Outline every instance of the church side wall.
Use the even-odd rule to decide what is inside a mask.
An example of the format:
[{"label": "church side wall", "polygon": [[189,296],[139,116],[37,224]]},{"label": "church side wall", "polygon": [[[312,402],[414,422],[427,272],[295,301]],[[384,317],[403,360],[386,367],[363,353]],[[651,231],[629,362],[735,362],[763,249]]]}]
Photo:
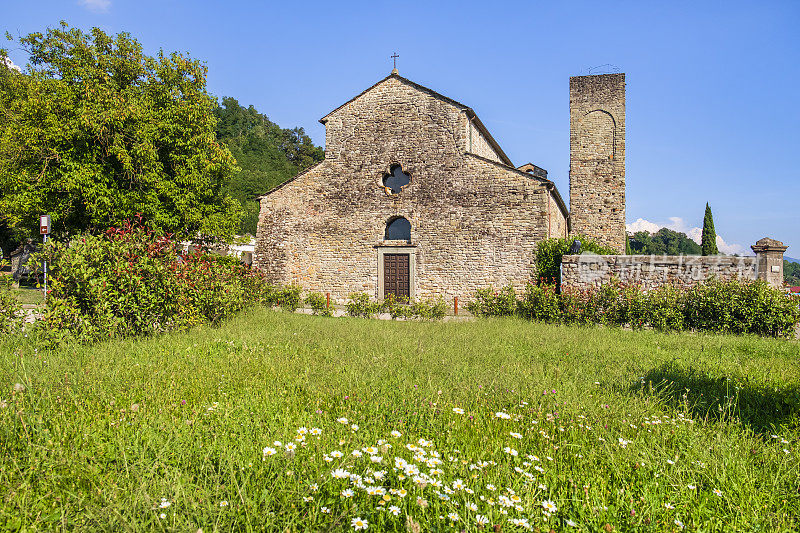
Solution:
[{"label": "church side wall", "polygon": [[497,162],[502,164],[502,160],[495,150],[481,132],[472,121],[469,121],[468,127],[467,144],[466,150],[471,153]]},{"label": "church side wall", "polygon": [[567,238],[567,220],[555,199],[554,195],[548,191],[547,195],[549,218],[549,237],[554,238]]},{"label": "church side wall", "polygon": [[[533,273],[536,243],[547,237],[547,192],[539,181],[465,154],[464,115],[460,109],[417,90],[410,90],[401,82],[390,79],[330,117],[326,126],[333,130],[324,163],[262,199],[254,262],[273,282],[298,284],[308,291],[330,292],[334,302],[343,303],[352,292],[365,292],[375,299],[379,297],[378,259],[381,248],[403,244],[415,260],[412,292],[418,299],[442,295],[450,304],[456,295],[462,302],[472,298],[477,288],[512,284],[520,290]],[[411,222],[411,244],[383,240],[387,222],[400,215]],[[389,195],[381,183],[384,176],[397,163],[411,176],[411,182],[399,194]]]}]

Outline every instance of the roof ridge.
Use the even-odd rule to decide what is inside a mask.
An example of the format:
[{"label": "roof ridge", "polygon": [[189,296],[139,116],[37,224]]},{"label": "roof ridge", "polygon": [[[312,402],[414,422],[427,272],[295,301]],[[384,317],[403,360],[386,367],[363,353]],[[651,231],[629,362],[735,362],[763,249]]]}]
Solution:
[{"label": "roof ridge", "polygon": [[392,77],[411,86],[416,89],[426,93],[433,97],[444,101],[459,108],[467,114],[470,120],[484,136],[493,149],[496,151],[505,164],[513,167],[513,163],[494,138],[472,108],[464,104],[446,96],[436,91],[393,72],[331,111],[318,120],[324,125],[330,116]]},{"label": "roof ridge", "polygon": [[444,95],[434,90],[413,81],[394,72],[381,79],[369,87],[345,102],[328,113],[318,121],[324,125],[328,117],[373,89],[390,78],[395,78],[412,86],[417,89],[428,93],[433,96],[452,104],[465,110],[470,109],[468,106]]}]

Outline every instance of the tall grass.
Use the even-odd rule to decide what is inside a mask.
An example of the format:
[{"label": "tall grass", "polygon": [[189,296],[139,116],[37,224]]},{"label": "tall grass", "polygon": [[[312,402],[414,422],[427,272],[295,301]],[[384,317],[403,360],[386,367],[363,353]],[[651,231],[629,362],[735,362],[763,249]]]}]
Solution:
[{"label": "tall grass", "polygon": [[[56,351],[42,351],[31,338],[15,337],[0,342],[0,528],[111,530],[354,530],[353,519],[365,520],[370,530],[437,531],[492,529],[620,530],[789,531],[800,528],[800,463],[797,448],[800,431],[800,349],[796,341],[546,325],[505,318],[443,323],[394,322],[316,317],[253,309],[217,328],[207,327],[145,339],[108,342],[89,347],[68,344]],[[415,480],[394,462],[396,456],[419,466],[427,478]],[[330,473],[337,468],[362,478],[336,479]],[[442,464],[427,465],[437,450]],[[372,451],[382,462],[367,459]]]}]

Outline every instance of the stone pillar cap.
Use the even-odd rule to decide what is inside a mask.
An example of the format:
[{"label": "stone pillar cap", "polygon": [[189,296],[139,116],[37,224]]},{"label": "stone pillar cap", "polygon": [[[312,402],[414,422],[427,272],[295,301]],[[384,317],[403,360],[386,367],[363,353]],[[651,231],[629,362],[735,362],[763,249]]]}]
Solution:
[{"label": "stone pillar cap", "polygon": [[391,72],[391,74],[395,75],[399,75],[399,72],[397,68],[393,68]]},{"label": "stone pillar cap", "polygon": [[777,251],[783,252],[787,250],[789,246],[786,246],[781,242],[777,240],[765,237],[756,242],[756,244],[751,246],[751,248],[754,252]]}]

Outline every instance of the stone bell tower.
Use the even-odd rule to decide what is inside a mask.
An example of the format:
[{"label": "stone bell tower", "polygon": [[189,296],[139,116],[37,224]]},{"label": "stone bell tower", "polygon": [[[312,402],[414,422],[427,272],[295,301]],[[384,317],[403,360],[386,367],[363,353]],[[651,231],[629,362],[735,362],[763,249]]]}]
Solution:
[{"label": "stone bell tower", "polygon": [[570,212],[572,232],[585,235],[622,253],[625,251],[625,73],[570,77]]}]

